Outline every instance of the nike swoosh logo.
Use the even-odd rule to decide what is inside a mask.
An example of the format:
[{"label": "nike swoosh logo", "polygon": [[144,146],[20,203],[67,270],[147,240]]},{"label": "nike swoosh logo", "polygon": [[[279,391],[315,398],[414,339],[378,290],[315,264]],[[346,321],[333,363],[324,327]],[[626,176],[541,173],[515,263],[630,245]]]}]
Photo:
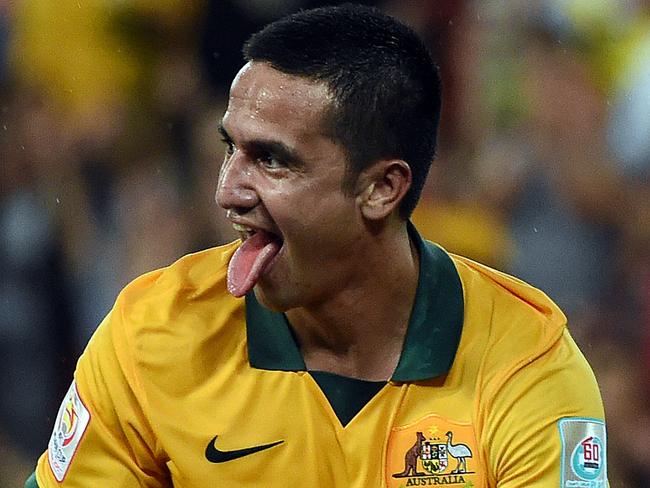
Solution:
[{"label": "nike swoosh logo", "polygon": [[272,448],[284,442],[284,440],[277,441],[272,443],[235,450],[225,451],[220,450],[214,445],[219,435],[216,435],[209,443],[206,448],[205,453],[206,459],[212,463],[221,463],[233,460]]}]

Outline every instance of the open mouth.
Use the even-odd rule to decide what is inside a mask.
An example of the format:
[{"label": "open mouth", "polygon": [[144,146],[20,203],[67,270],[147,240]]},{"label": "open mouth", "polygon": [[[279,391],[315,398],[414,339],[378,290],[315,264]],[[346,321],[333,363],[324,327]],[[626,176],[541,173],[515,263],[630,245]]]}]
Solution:
[{"label": "open mouth", "polygon": [[233,228],[239,235],[242,241],[245,241],[253,236],[258,233],[264,233],[267,239],[275,242],[282,245],[283,241],[281,236],[273,232],[267,230],[257,229],[252,228],[238,223],[233,223]]},{"label": "open mouth", "polygon": [[245,296],[254,287],[281,250],[284,241],[279,235],[272,232],[260,229],[256,229],[240,224],[234,223],[233,227],[239,234],[242,240],[242,244],[232,256],[228,269],[227,285],[230,293],[237,297]]}]

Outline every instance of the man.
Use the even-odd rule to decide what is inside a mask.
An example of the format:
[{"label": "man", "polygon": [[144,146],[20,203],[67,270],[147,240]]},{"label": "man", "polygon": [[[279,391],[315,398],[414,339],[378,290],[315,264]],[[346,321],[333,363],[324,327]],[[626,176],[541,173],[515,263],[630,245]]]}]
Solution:
[{"label": "man", "polygon": [[438,74],[425,48],[411,31],[394,20],[366,7],[344,6],[305,11],[273,23],[250,39],[244,50],[247,62],[234,80],[220,130],[228,149],[218,182],[217,199],[242,237],[240,242],[188,256],[169,267],[143,276],[125,288],[79,362],[74,382],[58,414],[52,438],[28,486],[51,487],[208,487],[395,487],[435,485],[501,487],[606,486],[605,435],[602,406],[594,376],[567,332],[563,314],[543,293],[515,279],[444,251],[421,239],[409,220],[433,157],[440,106]]}]

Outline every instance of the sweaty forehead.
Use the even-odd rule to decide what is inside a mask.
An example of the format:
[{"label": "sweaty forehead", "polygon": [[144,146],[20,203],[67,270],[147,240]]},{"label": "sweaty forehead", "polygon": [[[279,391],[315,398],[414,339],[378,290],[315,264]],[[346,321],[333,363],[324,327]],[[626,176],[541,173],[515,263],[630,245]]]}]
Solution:
[{"label": "sweaty forehead", "polygon": [[234,80],[231,87],[227,115],[232,119],[238,120],[244,118],[254,122],[281,123],[285,125],[297,124],[305,128],[320,126],[322,116],[331,102],[332,98],[327,87],[324,83],[312,81],[305,78],[280,72],[266,63],[256,62],[249,62],[240,71]]}]

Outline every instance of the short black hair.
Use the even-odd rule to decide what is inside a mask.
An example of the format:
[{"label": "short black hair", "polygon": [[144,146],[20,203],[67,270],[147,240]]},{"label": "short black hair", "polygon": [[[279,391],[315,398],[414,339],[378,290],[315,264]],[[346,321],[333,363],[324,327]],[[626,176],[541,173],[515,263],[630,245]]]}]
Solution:
[{"label": "short black hair", "polygon": [[325,83],[335,99],[324,124],[329,134],[347,150],[350,161],[345,187],[349,191],[361,172],[380,158],[397,158],[406,161],[411,168],[413,179],[411,187],[401,203],[400,214],[404,219],[409,218],[418,201],[431,164],[434,158],[441,105],[440,80],[438,69],[425,45],[410,28],[375,8],[350,4],[301,11],[273,22],[249,38],[242,50],[246,61],[264,62],[281,72]]}]

